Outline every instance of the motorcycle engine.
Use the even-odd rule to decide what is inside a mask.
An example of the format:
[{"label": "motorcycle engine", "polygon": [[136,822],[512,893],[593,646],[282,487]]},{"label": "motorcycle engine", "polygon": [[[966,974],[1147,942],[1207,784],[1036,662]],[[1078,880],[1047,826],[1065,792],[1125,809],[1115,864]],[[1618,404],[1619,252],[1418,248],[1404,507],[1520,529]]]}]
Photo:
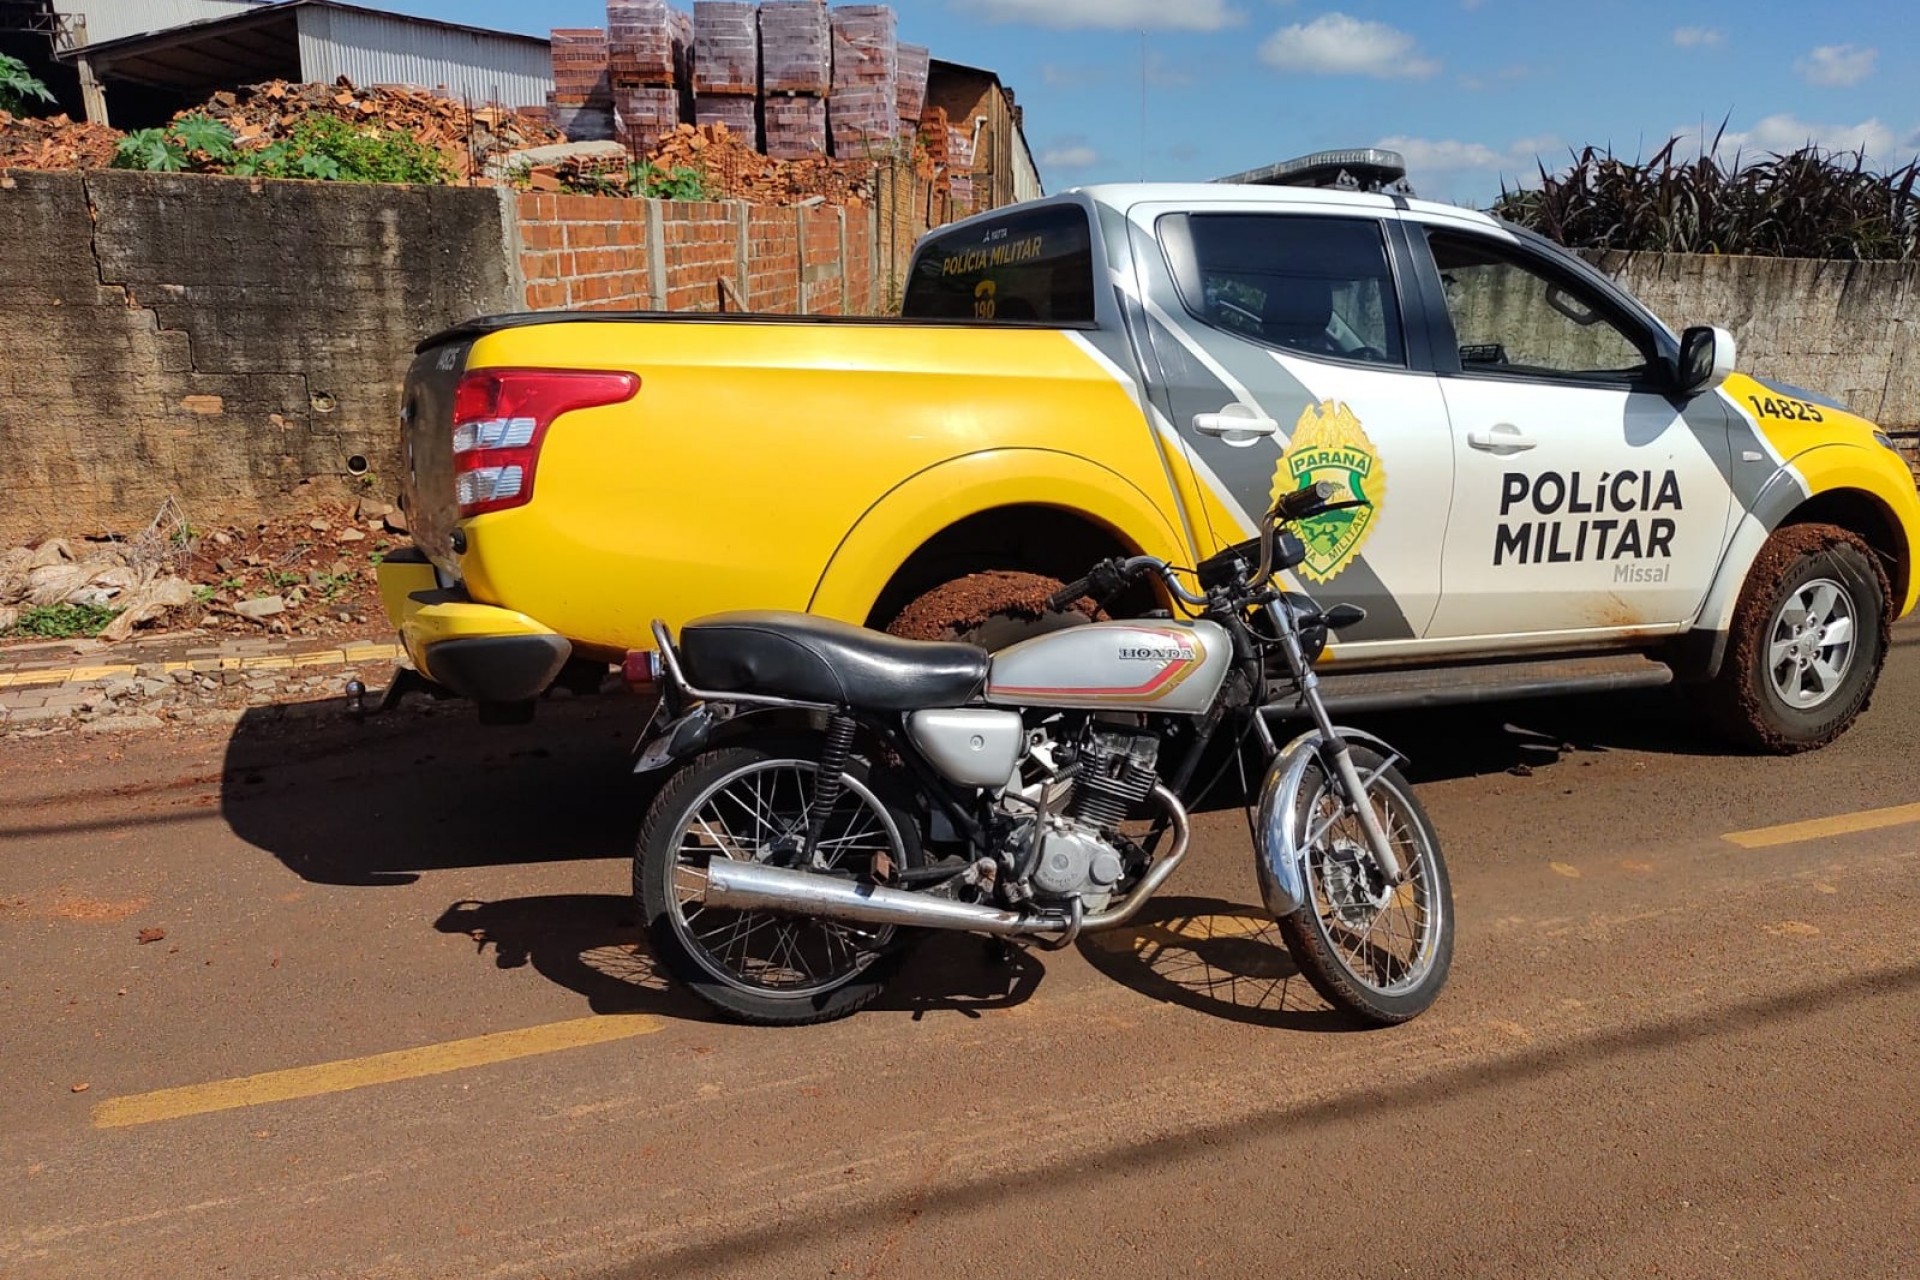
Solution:
[{"label": "motorcycle engine", "polygon": [[1148,797],[1157,781],[1158,739],[1152,735],[1090,728],[1071,753],[1079,766],[1064,813],[1047,818],[1041,839],[1040,857],[1031,878],[1034,891],[1047,897],[1080,898],[1087,910],[1102,910],[1125,873],[1125,862],[1112,837],[1130,809]]}]

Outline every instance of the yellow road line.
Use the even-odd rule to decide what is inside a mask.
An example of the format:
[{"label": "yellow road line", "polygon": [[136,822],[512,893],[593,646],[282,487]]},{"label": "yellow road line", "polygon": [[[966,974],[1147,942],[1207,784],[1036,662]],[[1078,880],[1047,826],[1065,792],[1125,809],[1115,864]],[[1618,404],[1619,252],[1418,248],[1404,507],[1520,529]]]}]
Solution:
[{"label": "yellow road line", "polygon": [[382,661],[398,661],[404,654],[403,648],[395,644],[358,643],[351,647],[331,649],[308,653],[235,656],[211,659],[177,660],[144,664],[113,664],[0,672],[0,689],[34,685],[53,685],[136,676],[145,668],[167,674],[183,670],[201,671],[222,670],[280,669],[299,666],[348,665]]},{"label": "yellow road line", "polygon": [[1728,834],[1722,839],[1744,848],[1755,849],[1795,843],[1916,823],[1920,823],[1920,804],[1907,804]]},{"label": "yellow road line", "polygon": [[662,1020],[644,1014],[590,1017],[362,1057],[102,1100],[92,1111],[93,1125],[101,1129],[131,1126],[294,1099],[317,1096],[488,1065],[521,1058],[638,1037],[663,1029]]}]

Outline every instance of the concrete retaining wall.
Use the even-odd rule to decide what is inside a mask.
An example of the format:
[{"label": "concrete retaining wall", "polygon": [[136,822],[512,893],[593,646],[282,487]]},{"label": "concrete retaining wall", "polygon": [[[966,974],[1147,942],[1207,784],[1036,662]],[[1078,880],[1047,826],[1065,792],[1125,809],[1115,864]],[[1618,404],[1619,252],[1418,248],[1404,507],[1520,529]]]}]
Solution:
[{"label": "concrete retaining wall", "polygon": [[279,505],[306,481],[343,493],[350,458],[365,458],[380,488],[391,489],[397,468],[397,390],[414,342],[427,331],[469,315],[515,309],[501,194],[490,190],[354,187],[112,172],[81,174],[20,172],[0,177],[0,473],[6,477],[6,500],[0,503],[0,546],[45,533],[139,532],[170,496],[194,519],[240,519]]},{"label": "concrete retaining wall", "polygon": [[1716,324],[1731,329],[1739,341],[1741,370],[1820,393],[1894,430],[1920,429],[1920,264],[1851,262],[1743,257],[1608,253],[1586,255],[1677,330],[1696,324]]}]

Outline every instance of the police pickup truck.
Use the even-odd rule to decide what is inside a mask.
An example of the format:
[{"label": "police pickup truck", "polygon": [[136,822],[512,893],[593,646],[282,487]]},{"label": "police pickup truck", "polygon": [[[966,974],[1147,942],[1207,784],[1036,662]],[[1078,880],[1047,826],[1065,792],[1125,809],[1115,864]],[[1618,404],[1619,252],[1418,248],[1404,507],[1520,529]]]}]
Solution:
[{"label": "police pickup truck", "polygon": [[1541,238],[1481,214],[1385,192],[1245,184],[1094,186],[943,227],[918,247],[898,320],[564,313],[478,319],[425,341],[406,385],[407,500],[418,545],[381,568],[388,608],[419,671],[498,716],[520,716],[555,682],[595,684],[627,655],[652,647],[649,625],[734,608],[796,608],[917,636],[965,635],[993,646],[1065,620],[1045,613],[1045,597],[1107,554],[1151,554],[1189,565],[1246,538],[1276,493],[1325,480],[1364,504],[1310,522],[1299,588],[1367,611],[1325,654],[1327,700],[1345,711],[1689,682],[1716,723],[1749,746],[1787,752],[1828,743],[1868,704],[1895,620],[1915,607],[1920,511],[1913,475],[1875,426],[1822,397],[1736,371],[1734,339],[1718,328],[1674,332],[1596,270]]}]

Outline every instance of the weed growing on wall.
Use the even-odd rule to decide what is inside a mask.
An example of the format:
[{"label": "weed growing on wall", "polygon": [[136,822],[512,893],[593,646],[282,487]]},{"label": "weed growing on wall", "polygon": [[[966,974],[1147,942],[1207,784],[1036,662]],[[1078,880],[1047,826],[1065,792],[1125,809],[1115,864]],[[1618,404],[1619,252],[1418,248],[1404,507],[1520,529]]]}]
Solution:
[{"label": "weed growing on wall", "polygon": [[1572,248],[1677,253],[1861,260],[1913,259],[1920,241],[1920,205],[1914,193],[1920,161],[1884,175],[1869,170],[1861,153],[1824,151],[1814,146],[1749,161],[1740,156],[1719,158],[1719,137],[1695,161],[1676,160],[1677,138],[1668,142],[1650,161],[1633,163],[1592,147],[1576,153],[1568,170],[1552,174],[1541,164],[1538,188],[1504,190],[1492,212]]},{"label": "weed growing on wall", "polygon": [[119,144],[113,167],[146,171],[227,173],[235,176],[375,183],[436,185],[452,182],[454,174],[438,151],[399,131],[363,129],[333,117],[314,116],[301,121],[290,136],[261,147],[242,147],[229,127],[204,115],[183,116],[165,127],[142,130],[127,135]]},{"label": "weed growing on wall", "polygon": [[[668,168],[649,162],[636,162],[628,165],[625,170],[601,174],[583,173],[568,182],[564,188],[569,194],[602,195],[675,201],[705,201],[720,198],[716,185],[704,170],[689,166]],[[527,173],[523,170],[515,176],[516,185],[524,185]]]}]

